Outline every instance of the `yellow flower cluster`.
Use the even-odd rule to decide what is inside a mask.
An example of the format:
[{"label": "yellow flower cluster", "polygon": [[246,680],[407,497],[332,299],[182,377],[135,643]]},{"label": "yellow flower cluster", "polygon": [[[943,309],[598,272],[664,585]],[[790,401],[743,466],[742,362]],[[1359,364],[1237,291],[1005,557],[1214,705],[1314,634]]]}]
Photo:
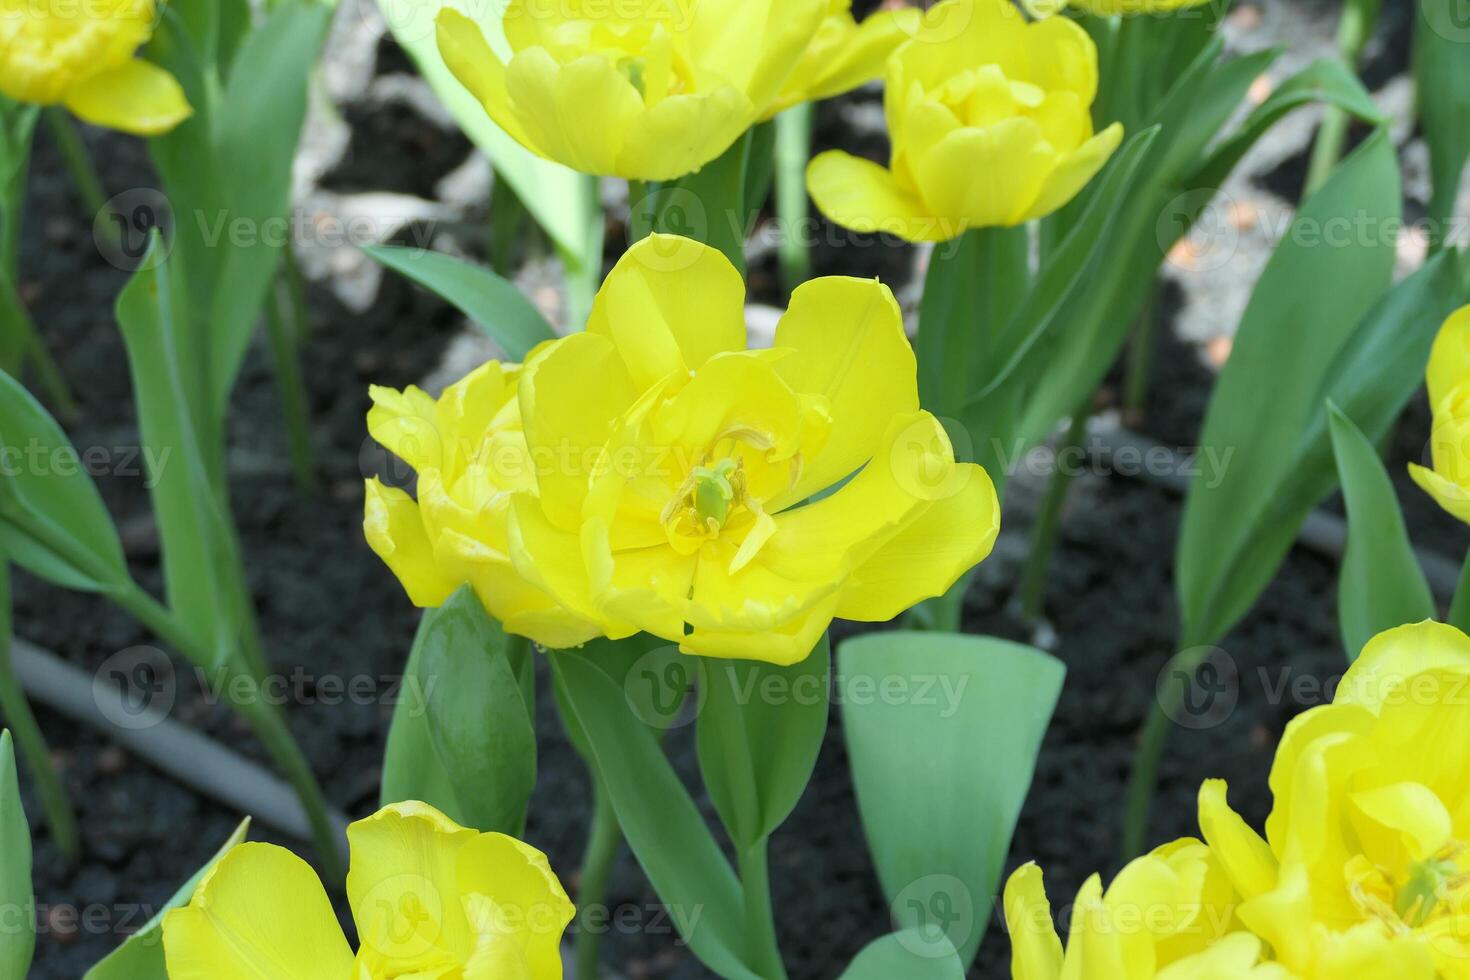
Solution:
[{"label": "yellow flower cluster", "polygon": [[1029,866],[1016,873],[1006,892],[1016,980],[1222,980],[1243,977],[1277,980],[1448,980],[1470,976],[1470,692],[1470,637],[1450,626],[1428,622],[1390,630],[1374,638],[1343,679],[1332,703],[1303,713],[1285,731],[1268,781],[1275,801],[1262,838],[1228,806],[1224,782],[1208,781],[1199,792],[1199,821],[1206,847],[1183,841],[1129,866],[1104,896],[1094,879],[1080,893],[1065,958],[1045,916],[1039,873]]},{"label": "yellow flower cluster", "polygon": [[616,265],[599,293],[586,331],[540,346],[521,368],[489,363],[435,400],[422,392],[376,390],[369,427],[375,438],[418,471],[418,498],[370,481],[365,524],[368,540],[420,606],[436,606],[467,582],[506,629],[554,648],[648,631],[696,654],[788,664],[804,660],[834,617],[882,622],[945,590],[988,554],[998,532],[999,506],[991,481],[981,467],[957,463],[945,429],[918,405],[916,362],[894,296],[876,280],[818,279],[799,288],[777,330],[774,350],[747,350],[743,280],[721,252],[686,239],[655,235],[638,244]]},{"label": "yellow flower cluster", "polygon": [[393,805],[348,828],[353,863],[345,886],[360,942],[354,955],[319,879],[304,861],[279,846],[251,843],[235,846],[201,881],[188,907],[169,912],[164,921],[164,943],[169,980],[385,980],[408,977],[455,977],[464,980],[561,980],[560,938],[576,912],[542,853],[511,837],[464,829],[426,803]]},{"label": "yellow flower cluster", "polygon": [[154,0],[75,0],[49,3],[32,0],[0,0],[0,93],[19,102],[41,105],[63,105],[84,121],[131,133],[150,136],[166,132],[191,115],[192,111],[179,83],[167,71],[135,56],[139,48],[150,39],[158,16]]}]

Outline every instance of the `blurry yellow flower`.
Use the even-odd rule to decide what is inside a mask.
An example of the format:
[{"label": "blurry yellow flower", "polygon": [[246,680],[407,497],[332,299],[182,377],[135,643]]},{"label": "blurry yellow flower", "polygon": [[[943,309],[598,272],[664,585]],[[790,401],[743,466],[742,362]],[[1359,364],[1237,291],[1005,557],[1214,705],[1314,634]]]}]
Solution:
[{"label": "blurry yellow flower", "polygon": [[890,169],[836,150],[819,155],[808,168],[808,186],[817,205],[832,221],[858,232],[886,232],[914,241],[943,241],[977,227],[1015,226],[1050,214],[1069,202],[1102,168],[1121,142],[1122,127],[1116,124],[1094,136],[1091,109],[1098,88],[1097,46],[1081,27],[1064,17],[1029,24],[1010,0],[944,0],[929,10],[916,37],[899,48],[888,64],[886,108],[892,146]]},{"label": "blurry yellow flower", "polygon": [[1343,680],[1333,703],[1305,713],[1292,722],[1282,739],[1269,780],[1275,800],[1263,840],[1228,807],[1224,783],[1206,783],[1200,794],[1200,824],[1205,837],[1243,900],[1236,912],[1243,925],[1270,944],[1276,959],[1305,980],[1448,980],[1470,976],[1470,661],[1470,638],[1452,627],[1428,622],[1387,631],[1372,639]]},{"label": "blurry yellow flower", "polygon": [[136,57],[137,50],[151,38],[157,14],[152,0],[0,0],[0,92],[18,102],[42,105],[63,105],[86,122],[134,134],[153,135],[167,132],[192,114],[180,84],[164,69]]},{"label": "blurry yellow flower", "polygon": [[640,242],[617,264],[597,297],[587,332],[559,340],[528,360],[520,387],[521,413],[538,476],[536,491],[513,496],[510,529],[512,558],[525,577],[614,639],[644,631],[680,644],[687,653],[789,664],[805,659],[834,617],[886,622],[918,601],[941,594],[989,553],[998,531],[999,507],[992,483],[981,467],[957,463],[943,427],[918,407],[916,365],[893,294],[876,280],[821,278],[798,289],[775,334],[775,350],[746,350],[743,279],[720,252],[690,240],[659,235]]},{"label": "blurry yellow flower", "polygon": [[1200,6],[1212,0],[1023,0],[1023,4],[1033,17],[1044,18],[1059,13],[1068,6],[1098,16],[1134,15],[1149,13],[1165,13]]},{"label": "blurry yellow flower", "polygon": [[852,0],[829,0],[827,15],[796,68],[783,86],[776,103],[764,114],[767,119],[800,103],[824,100],[843,94],[882,76],[888,59],[897,47],[917,32],[922,19],[921,11],[910,7],[876,12],[859,24],[851,12]]},{"label": "blurry yellow flower", "polygon": [[367,427],[374,438],[417,472],[418,500],[375,479],[368,481],[364,525],[368,543],[401,580],[413,602],[420,607],[439,607],[463,584],[471,585],[487,610],[513,633],[532,636],[551,647],[572,647],[600,635],[596,626],[563,610],[544,592],[525,582],[514,570],[509,553],[508,520],[512,493],[534,488],[535,478],[522,427],[517,388],[521,367],[490,362],[449,388],[437,401],[415,387],[402,392],[374,387]]},{"label": "blurry yellow flower", "polygon": [[438,17],[438,44],[445,63],[500,127],[531,151],[585,173],[645,180],[671,180],[696,171],[722,154],[764,114],[811,43],[828,5],[823,0],[590,0],[511,0],[503,21],[511,55],[505,62],[492,50],[478,24],[448,7]]},{"label": "blurry yellow flower", "polygon": [[1235,893],[1207,846],[1187,838],[1165,846],[1125,867],[1104,893],[1099,876],[1093,876],[1081,887],[1071,912],[1071,932],[1064,950],[1055,928],[1040,869],[1032,863],[1017,870],[1005,887],[1004,910],[1013,948],[1012,973],[1014,980],[1265,980],[1285,980],[1291,976],[1275,964],[1261,964],[1262,943],[1252,935],[1232,931]]},{"label": "blurry yellow flower", "polygon": [[204,877],[188,907],[170,912],[163,926],[169,980],[386,980],[409,977],[461,978],[465,980],[561,980],[560,939],[575,911],[542,853],[510,837],[464,829],[425,803],[405,803],[387,808],[348,829],[353,864],[346,885],[361,947],[354,957],[320,882],[305,861],[274,845],[247,843],[234,848]]},{"label": "blurry yellow flower", "polygon": [[1433,419],[1430,447],[1433,470],[1411,463],[1408,469],[1416,483],[1427,492],[1447,511],[1462,521],[1470,523],[1470,307],[1465,307],[1450,317],[1441,329],[1433,346],[1427,372],[1427,382]]}]

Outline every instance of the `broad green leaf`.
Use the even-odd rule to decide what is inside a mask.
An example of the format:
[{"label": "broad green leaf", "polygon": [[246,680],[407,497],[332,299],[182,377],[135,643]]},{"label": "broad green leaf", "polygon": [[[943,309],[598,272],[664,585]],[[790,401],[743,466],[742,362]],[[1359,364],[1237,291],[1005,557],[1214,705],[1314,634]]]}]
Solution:
[{"label": "broad green leaf", "polygon": [[56,422],[22,384],[8,374],[0,373],[0,551],[35,575],[60,586],[81,591],[104,592],[128,583],[128,573],[118,533],[80,456]]},{"label": "broad green leaf", "polygon": [[842,974],[839,980],[963,980],[965,970],[953,946],[943,932],[936,929],[920,929],[914,928],[890,935],[868,945]]},{"label": "broad green leaf", "polygon": [[1434,618],[1436,609],[1432,593],[1412,548],[1392,483],[1373,445],[1337,406],[1329,403],[1330,427],[1348,518],[1348,540],[1341,567],[1338,602],[1340,626],[1348,659],[1354,660],[1372,636],[1392,627]]},{"label": "broad green leaf", "polygon": [[555,338],[555,333],[542,315],[515,285],[489,270],[440,253],[403,247],[372,246],[362,249],[373,259],[414,281],[456,307],[502,348],[510,361],[521,361],[537,344]]},{"label": "broad green leaf", "polygon": [[697,731],[701,771],[713,802],[734,842],[745,849],[766,838],[789,817],[809,783],[828,726],[831,648],[826,636],[803,663],[784,668],[758,662],[702,659],[702,702]]},{"label": "broad green leaf", "polygon": [[246,817],[210,861],[182,886],[143,928],[130,936],[114,951],[87,971],[82,980],[168,980],[164,955],[163,922],[169,911],[186,906],[191,900],[199,884],[212,868],[235,847],[244,841],[248,833],[251,821]]},{"label": "broad green leaf", "polygon": [[1038,752],[1062,688],[1065,670],[1061,662],[1033,648],[993,638],[934,633],[874,633],[844,642],[839,653],[839,688],[856,792],[868,842],[895,922],[902,928],[942,927],[965,964],[972,962],[983,938],[1014,829],[1032,780]]},{"label": "broad green leaf", "polygon": [[[654,231],[693,239],[720,250],[744,278],[746,271],[745,245],[752,223],[751,211],[746,202],[747,179],[755,136],[754,129],[739,139],[719,156],[696,172],[661,186],[656,196],[657,210],[654,220]],[[763,145],[770,128],[761,128]],[[767,144],[763,150],[768,159],[771,149]]]},{"label": "broad green leaf", "polygon": [[[1386,131],[1379,131],[1337,169],[1330,181],[1303,208],[1262,274],[1237,333],[1231,356],[1218,381],[1205,422],[1201,445],[1232,456],[1218,481],[1195,481],[1188,493],[1176,561],[1176,583],[1187,645],[1213,643],[1232,622],[1222,610],[1244,610],[1256,598],[1229,582],[1233,565],[1251,553],[1265,514],[1278,503],[1278,491],[1298,465],[1302,435],[1325,410],[1320,394],[1336,358],[1349,342],[1356,327],[1388,288],[1395,257],[1395,240],[1386,230],[1398,224],[1401,198],[1396,156]],[[1328,237],[1344,215],[1356,215],[1341,241]],[[1333,289],[1308,289],[1312,283],[1333,283]]]},{"label": "broad green leaf", "polygon": [[202,441],[194,425],[201,407],[190,398],[200,396],[182,352],[188,349],[190,326],[183,308],[184,294],[172,276],[172,260],[157,260],[160,244],[155,236],[154,247],[118,299],[115,312],[127,353],[154,509],[161,542],[168,604],[194,636],[213,650],[230,639],[231,623],[240,622],[231,591],[222,585],[229,580],[233,535],[207,472]]},{"label": "broad green leaf", "polygon": [[0,975],[9,978],[25,978],[33,956],[36,937],[36,916],[32,880],[32,848],[29,827],[21,801],[12,741],[9,731],[0,731],[0,916],[3,920],[0,936]]},{"label": "broad green leaf", "polygon": [[451,777],[464,825],[484,831],[522,836],[527,806],[536,781],[537,752],[535,733],[517,672],[508,655],[506,634],[486,612],[470,587],[463,587],[438,612],[423,636],[417,675],[427,702],[428,729],[440,765]]},{"label": "broad green leaf", "polygon": [[740,884],[687,789],[683,785],[658,741],[659,728],[638,717],[632,682],[625,678],[621,683],[607,671],[616,669],[603,662],[622,644],[599,640],[579,650],[558,651],[549,655],[565,707],[571,711],[591,756],[590,762],[604,782],[628,842],[684,940],[706,966],[729,980],[760,980],[742,961],[738,952],[745,946],[743,898]]},{"label": "broad green leaf", "polygon": [[1419,0],[1416,25],[1414,62],[1422,127],[1429,147],[1434,191],[1429,217],[1440,222],[1447,222],[1454,214],[1459,189],[1470,152],[1470,0]]},{"label": "broad green leaf", "polygon": [[463,826],[468,819],[458,799],[453,780],[438,757],[428,722],[428,706],[422,678],[423,653],[428,636],[436,629],[435,622],[442,612],[430,608],[423,613],[403,674],[403,678],[388,733],[382,772],[380,806],[412,801],[428,802]]},{"label": "broad green leaf", "polygon": [[539,157],[516,142],[490,119],[480,102],[466,90],[448,69],[438,51],[435,26],[439,12],[446,7],[458,10],[480,26],[492,48],[504,59],[510,53],[501,22],[506,8],[503,3],[481,3],[470,0],[428,0],[407,4],[392,0],[379,0],[390,30],[467,137],[490,159],[497,173],[512,184],[521,200],[554,242],[580,266],[590,258],[586,216],[597,204],[590,185],[575,171]]}]

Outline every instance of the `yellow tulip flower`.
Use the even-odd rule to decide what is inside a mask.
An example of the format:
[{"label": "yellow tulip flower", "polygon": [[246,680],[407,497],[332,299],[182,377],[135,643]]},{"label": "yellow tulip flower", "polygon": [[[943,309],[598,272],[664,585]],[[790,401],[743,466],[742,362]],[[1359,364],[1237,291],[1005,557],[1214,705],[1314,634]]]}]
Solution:
[{"label": "yellow tulip flower", "polygon": [[437,400],[413,386],[403,392],[374,387],[367,428],[375,439],[416,471],[418,500],[375,479],[368,481],[364,525],[368,543],[404,584],[411,600],[420,607],[439,607],[462,585],[470,584],[487,610],[513,633],[532,636],[552,648],[576,646],[601,634],[597,626],[562,609],[545,593],[523,580],[512,567],[508,539],[509,503],[514,492],[532,490],[536,482],[522,426],[517,390],[521,367],[490,362],[451,387]]},{"label": "yellow tulip flower", "polygon": [[1430,446],[1433,469],[1410,463],[1411,477],[1448,512],[1463,521],[1470,523],[1470,307],[1465,307],[1450,317],[1440,330],[1432,349],[1426,377],[1433,417],[1433,426]]},{"label": "yellow tulip flower", "polygon": [[1286,980],[1291,976],[1275,964],[1263,964],[1261,940],[1233,929],[1234,891],[1207,846],[1186,838],[1163,847],[1125,867],[1104,893],[1099,876],[1093,876],[1081,887],[1071,911],[1071,931],[1065,949],[1056,932],[1040,869],[1032,863],[1017,870],[1006,885],[1003,904],[1012,946],[1013,980],[1273,980]]},{"label": "yellow tulip flower", "polygon": [[889,58],[898,46],[917,33],[922,20],[922,14],[916,7],[877,11],[859,24],[851,12],[852,0],[829,0],[827,15],[795,70],[785,83],[775,104],[764,115],[768,119],[791,107],[804,103],[829,99],[857,88],[882,76]]},{"label": "yellow tulip flower", "polygon": [[78,117],[93,124],[140,135],[155,135],[167,132],[193,113],[180,85],[167,71],[136,56],[138,50],[151,37],[157,17],[154,0],[78,0],[68,3],[39,3],[28,0],[0,0],[0,93],[18,102],[47,106],[62,104]]},{"label": "yellow tulip flower", "polygon": [[1062,17],[1029,24],[1010,0],[944,0],[929,10],[916,37],[899,48],[888,64],[886,110],[892,146],[890,168],[834,150],[819,155],[808,167],[808,186],[816,204],[833,222],[862,233],[885,232],[913,241],[944,241],[973,228],[1017,225],[1049,215],[1070,201],[1102,168],[1122,141],[1122,127],[1118,123],[1095,135],[1090,110],[1098,88],[1097,46],[1080,26]]},{"label": "yellow tulip flower", "polygon": [[1024,6],[1033,17],[1044,18],[1057,14],[1068,6],[1096,16],[1127,16],[1156,13],[1166,13],[1201,6],[1213,0],[1023,0]]},{"label": "yellow tulip flower", "polygon": [[169,913],[164,920],[164,942],[169,980],[389,980],[406,977],[453,977],[465,980],[561,980],[560,939],[576,911],[542,853],[511,837],[462,828],[428,804],[412,802],[391,806],[348,828],[352,866],[345,886],[361,946],[354,956],[320,881],[305,862],[280,846],[252,843],[239,845],[226,854],[200,883],[189,905]]},{"label": "yellow tulip flower", "polygon": [[511,0],[503,22],[511,54],[506,62],[491,48],[478,24],[448,7],[438,19],[438,46],[447,66],[499,126],[530,151],[587,174],[645,180],[672,180],[697,171],[724,152],[766,113],[808,48],[827,9],[826,0],[627,0],[623,2]]},{"label": "yellow tulip flower", "polygon": [[1454,627],[1429,622],[1392,629],[1373,638],[1343,680],[1332,703],[1304,713],[1287,726],[1269,779],[1275,801],[1263,839],[1229,808],[1224,783],[1206,783],[1199,796],[1202,832],[1242,899],[1236,913],[1245,926],[1272,946],[1276,960],[1306,980],[1431,980],[1470,977],[1470,735],[1470,639]]},{"label": "yellow tulip flower", "polygon": [[[948,436],[932,415],[919,411],[916,364],[893,294],[876,281],[828,277],[799,288],[769,350],[746,350],[744,282],[721,252],[686,239],[656,234],[633,247],[606,279],[586,331],[539,347],[520,372],[516,409],[496,394],[465,399],[479,406],[471,424],[415,395],[416,406],[389,406],[374,428],[389,449],[400,443],[388,421],[433,416],[425,429],[473,437],[450,465],[469,458],[474,478],[440,477],[421,485],[418,505],[401,492],[379,491],[369,501],[369,534],[416,602],[433,606],[478,568],[496,585],[473,580],[487,606],[509,629],[549,647],[566,647],[597,634],[620,638],[644,631],[677,643],[688,653],[790,664],[804,660],[834,617],[885,622],[921,600],[941,594],[989,553],[998,531],[999,509],[993,485],[981,467],[957,463]],[[484,447],[508,433],[515,414],[526,445],[496,454]],[[506,554],[522,578],[512,599],[503,559]],[[439,502],[436,484],[455,487],[453,505]],[[527,457],[535,485],[520,482]],[[523,613],[528,589],[539,605]]]}]

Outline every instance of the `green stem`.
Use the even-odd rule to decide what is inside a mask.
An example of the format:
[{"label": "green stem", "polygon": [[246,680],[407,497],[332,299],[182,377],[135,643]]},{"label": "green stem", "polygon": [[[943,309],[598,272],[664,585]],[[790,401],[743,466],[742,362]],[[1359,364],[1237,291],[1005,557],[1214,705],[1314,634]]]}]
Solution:
[{"label": "green stem", "polygon": [[[578,906],[584,916],[590,911],[604,912],[607,902],[607,891],[613,865],[619,853],[623,839],[621,829],[610,796],[600,775],[593,771],[591,775],[594,797],[594,809],[589,837],[581,868],[581,882],[578,892]],[[579,980],[596,980],[600,972],[600,952],[603,933],[600,928],[589,928],[584,924],[575,937],[576,975]]]},{"label": "green stem", "polygon": [[116,230],[110,221],[97,221],[107,207],[107,195],[90,156],[70,117],[64,110],[57,107],[50,107],[43,111],[49,133],[71,177],[86,212],[97,226],[112,231]]},{"label": "green stem", "polygon": [[[35,371],[38,385],[51,404],[56,414],[63,420],[75,419],[79,413],[79,408],[65,381],[60,369],[46,346],[34,321],[19,294],[14,280],[0,274],[0,334],[5,335],[5,349],[15,352],[18,359],[14,366],[17,373],[28,358]],[[9,372],[13,365],[0,365]]]},{"label": "green stem", "polygon": [[804,103],[784,112],[776,118],[776,204],[778,221],[782,232],[780,244],[780,261],[785,288],[791,291],[811,277],[811,256],[805,236],[809,213],[809,205],[805,174],[810,155],[814,110],[811,103]]},{"label": "green stem", "polygon": [[[1323,186],[1335,170],[1343,155],[1352,117],[1344,110],[1330,104],[1325,109],[1310,161],[1304,197],[1309,197]],[[1378,16],[1382,0],[1348,0],[1344,5],[1338,32],[1337,45],[1344,63],[1355,70]]]},{"label": "green stem", "polygon": [[267,319],[271,350],[287,429],[290,456],[298,488],[302,494],[310,495],[317,490],[317,481],[307,392],[299,361],[300,349],[298,339],[305,334],[306,311],[294,301],[296,294],[283,274],[275,288],[275,294],[267,304]]},{"label": "green stem", "polygon": [[1470,630],[1470,554],[1467,554],[1466,559],[1462,566],[1461,574],[1448,612],[1447,623],[1463,631]]},{"label": "green stem", "polygon": [[1057,463],[1051,475],[1046,495],[1034,529],[1032,544],[1020,577],[1017,594],[1022,616],[1030,623],[1043,617],[1045,588],[1060,526],[1060,520],[1070,486],[1076,474],[1075,470],[1066,464],[1066,458],[1073,455],[1081,447],[1090,413],[1090,403],[1073,414],[1066,435],[1054,454]]},{"label": "green stem", "polygon": [[528,213],[524,204],[511,185],[497,169],[491,197],[489,221],[490,227],[490,256],[492,268],[500,277],[510,279],[514,272],[514,246],[527,222]]},{"label": "green stem", "polygon": [[1125,414],[1131,420],[1141,417],[1147,405],[1157,321],[1157,289],[1151,293],[1135,325],[1130,347],[1125,380],[1124,404]]},{"label": "green stem", "polygon": [[[261,695],[256,677],[231,658],[226,658],[220,691],[244,718],[300,799],[309,821],[318,856],[329,882],[344,882],[346,872],[342,843],[332,822],[324,795],[310,764],[292,735],[281,712]],[[201,647],[170,611],[140,587],[131,582],[110,596],[116,603],[162,640],[175,648],[196,664],[207,664],[215,661],[214,652]]]},{"label": "green stem", "polygon": [[[1171,727],[1171,719],[1180,707],[1183,689],[1180,685],[1166,684],[1161,686],[1153,701],[1139,741],[1126,800],[1122,837],[1122,858],[1127,861],[1143,853],[1147,836],[1149,818],[1157,786],[1158,769]],[[1174,670],[1192,674],[1208,653],[1208,648],[1189,643],[1183,647],[1190,652],[1187,656],[1182,654],[1170,662]]]},{"label": "green stem", "polygon": [[36,783],[44,816],[52,838],[68,863],[75,863],[80,856],[80,844],[76,816],[38,722],[15,674],[12,659],[12,639],[10,569],[8,563],[0,563],[0,711],[4,716],[6,726],[10,729]]},{"label": "green stem", "polygon": [[601,206],[601,186],[599,177],[586,176],[582,190],[585,225],[585,249],[582,255],[574,256],[563,253],[563,261],[567,268],[567,314],[566,325],[570,331],[582,330],[590,314],[600,282],[604,248],[604,219]]},{"label": "green stem", "polygon": [[762,839],[746,848],[739,849],[738,862],[744,900],[746,936],[752,944],[753,961],[764,980],[787,980],[777,937],[769,879],[768,840]]}]

